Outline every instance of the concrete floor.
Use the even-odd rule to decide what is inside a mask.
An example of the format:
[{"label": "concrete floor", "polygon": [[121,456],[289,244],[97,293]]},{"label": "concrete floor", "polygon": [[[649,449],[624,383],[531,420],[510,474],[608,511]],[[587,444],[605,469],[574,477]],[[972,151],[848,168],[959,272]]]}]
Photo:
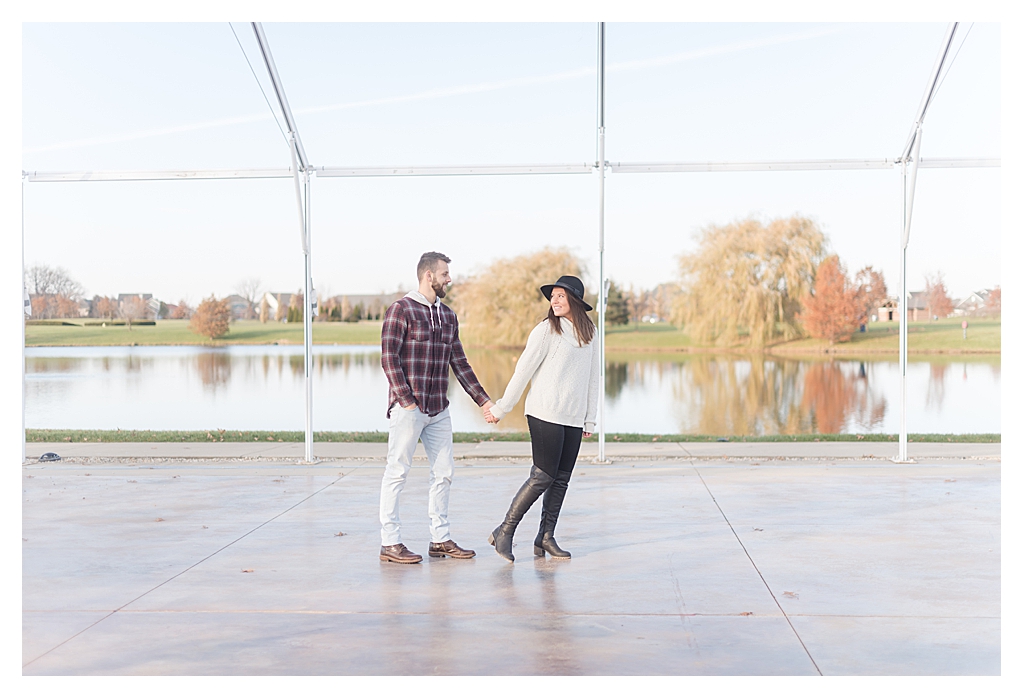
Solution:
[{"label": "concrete floor", "polygon": [[474,560],[430,559],[427,553],[426,464],[414,466],[402,503],[405,543],[426,559],[411,567],[378,561],[380,461],[338,461],[309,466],[271,462],[61,463],[23,466],[23,674],[383,674],[838,675],[1000,674],[1000,464],[996,457],[896,465],[882,461],[621,460],[608,467],[579,462],[558,531],[558,541],[574,555],[567,563],[533,558],[531,542],[538,519],[538,505],[527,515],[517,538],[516,563],[507,563],[485,542],[528,470],[528,460],[462,460],[457,466],[451,499],[452,535],[457,542],[479,552]]}]

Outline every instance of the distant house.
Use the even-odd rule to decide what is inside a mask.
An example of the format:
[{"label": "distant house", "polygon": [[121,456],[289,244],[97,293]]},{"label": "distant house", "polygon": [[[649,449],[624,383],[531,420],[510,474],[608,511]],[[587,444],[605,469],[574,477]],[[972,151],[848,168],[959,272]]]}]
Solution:
[{"label": "distant house", "polygon": [[[233,320],[246,319],[250,318],[249,310],[250,310],[248,301],[243,297],[236,294],[232,294],[227,297],[231,311],[231,317]],[[258,314],[258,306],[254,311]]]},{"label": "distant house", "polygon": [[876,309],[874,314],[877,322],[887,322],[898,321],[898,303],[897,299],[889,297],[883,304]]},{"label": "distant house", "polygon": [[993,289],[984,289],[970,293],[966,298],[956,302],[953,312],[953,316],[971,316],[983,314],[986,305],[989,297]]},{"label": "distant house", "polygon": [[[258,317],[259,307],[265,299],[269,307],[269,320],[274,321],[280,313],[281,317],[280,321],[286,321],[286,314],[293,294],[289,293],[276,293],[266,292],[257,304],[256,312]],[[280,307],[283,307],[283,311],[279,313]]]},{"label": "distant house", "polygon": [[[921,313],[926,320],[928,307],[926,293],[923,291],[908,292],[907,305],[909,321],[917,321]],[[900,318],[897,298],[890,298],[875,310],[875,314],[880,322],[898,322]]]},{"label": "distant house", "polygon": [[159,300],[154,298],[152,294],[148,293],[123,293],[117,295],[117,307],[123,310],[125,302],[129,300],[140,299],[145,302],[147,317],[158,318],[161,304]]},{"label": "distant house", "polygon": [[352,310],[361,305],[363,318],[377,319],[382,317],[388,307],[405,295],[404,291],[391,293],[377,294],[365,294],[355,295],[347,294],[337,295],[329,299],[324,300],[323,307],[334,306],[341,307],[342,299],[346,298]]}]

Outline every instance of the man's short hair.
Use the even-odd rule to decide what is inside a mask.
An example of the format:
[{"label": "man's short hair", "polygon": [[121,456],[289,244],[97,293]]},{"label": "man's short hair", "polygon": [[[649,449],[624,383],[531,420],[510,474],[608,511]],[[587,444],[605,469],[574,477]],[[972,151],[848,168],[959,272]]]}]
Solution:
[{"label": "man's short hair", "polygon": [[427,252],[422,255],[417,266],[417,278],[421,281],[427,271],[436,272],[439,262],[450,264],[451,260],[448,256],[435,251],[433,252]]}]

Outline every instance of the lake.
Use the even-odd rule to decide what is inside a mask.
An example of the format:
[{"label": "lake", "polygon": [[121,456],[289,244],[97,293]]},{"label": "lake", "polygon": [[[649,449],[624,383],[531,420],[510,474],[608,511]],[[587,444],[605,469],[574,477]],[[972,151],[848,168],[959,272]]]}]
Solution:
[{"label": "lake", "polygon": [[[26,427],[33,428],[192,430],[207,429],[300,430],[304,428],[303,347],[258,345],[215,348],[191,346],[139,347],[26,347]],[[755,435],[783,433],[897,433],[899,429],[899,369],[896,355],[866,360],[789,358],[770,355],[647,353],[608,355],[606,431],[619,432]],[[923,356],[908,363],[908,431],[927,433],[1000,433],[1000,356]],[[387,383],[380,366],[378,346],[315,346],[314,351],[314,430],[359,431],[386,430]],[[522,403],[496,427],[486,424],[478,409],[452,377],[449,396],[456,431],[526,430]],[[512,375],[518,351],[470,350],[468,356],[485,389],[496,399]]]}]

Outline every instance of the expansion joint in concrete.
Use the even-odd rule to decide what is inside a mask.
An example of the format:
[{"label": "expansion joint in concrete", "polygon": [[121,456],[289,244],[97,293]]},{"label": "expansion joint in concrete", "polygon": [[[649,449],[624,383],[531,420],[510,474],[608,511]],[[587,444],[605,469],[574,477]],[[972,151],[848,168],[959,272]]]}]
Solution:
[{"label": "expansion joint in concrete", "polygon": [[341,473],[332,481],[270,518],[254,527],[196,562],[142,593],[103,616],[83,629],[25,663],[23,665],[23,669],[91,629],[134,603],[207,561],[304,503],[335,484],[344,478],[345,474]]},{"label": "expansion joint in concrete", "polygon": [[819,675],[824,676],[812,655],[771,588],[736,531],[697,468],[693,465],[693,469],[739,544],[776,605]]}]

